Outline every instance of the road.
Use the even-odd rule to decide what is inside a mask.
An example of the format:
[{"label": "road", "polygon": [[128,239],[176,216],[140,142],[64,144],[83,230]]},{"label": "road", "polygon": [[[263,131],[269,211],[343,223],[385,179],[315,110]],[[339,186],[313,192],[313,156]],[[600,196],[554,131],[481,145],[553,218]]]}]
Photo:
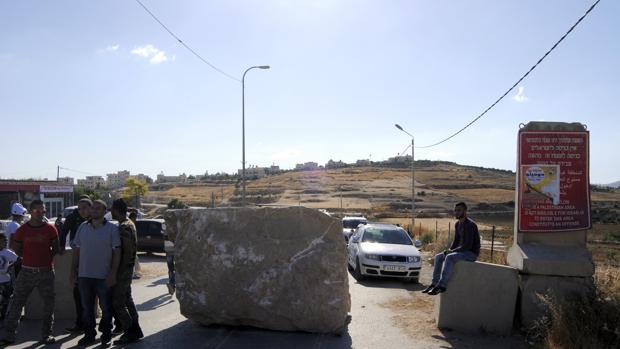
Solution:
[{"label": "road", "polygon": [[[339,336],[315,334],[268,331],[251,328],[238,328],[219,326],[201,327],[179,314],[179,305],[176,299],[168,295],[166,286],[167,278],[159,277],[151,280],[142,280],[134,285],[134,298],[141,316],[140,320],[145,334],[145,340],[127,347],[134,348],[203,348],[207,349],[276,348],[314,349],[375,348],[449,348],[514,347],[500,337],[456,335],[439,331],[434,325],[432,314],[433,297],[419,294],[423,285],[406,283],[396,280],[366,280],[359,283],[350,276],[350,291],[352,300],[351,321],[346,332]],[[33,340],[39,337],[40,321],[24,320],[20,326],[16,344],[10,348],[35,348],[39,346]],[[68,348],[76,346],[79,337],[62,334],[62,329],[72,324],[66,321],[57,321],[55,327],[57,343],[45,348]],[[420,280],[423,284],[430,281],[430,266],[426,266]]]}]

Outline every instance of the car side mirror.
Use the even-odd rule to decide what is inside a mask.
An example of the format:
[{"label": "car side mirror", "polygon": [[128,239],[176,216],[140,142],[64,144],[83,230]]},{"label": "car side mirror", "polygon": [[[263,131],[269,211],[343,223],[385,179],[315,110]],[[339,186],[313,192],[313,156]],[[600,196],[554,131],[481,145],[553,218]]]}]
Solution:
[{"label": "car side mirror", "polygon": [[416,248],[418,248],[422,246],[422,241],[420,240],[416,240],[415,243],[414,242]]},{"label": "car side mirror", "polygon": [[353,237],[349,240],[353,243],[358,243],[359,241],[359,236],[355,236]]}]

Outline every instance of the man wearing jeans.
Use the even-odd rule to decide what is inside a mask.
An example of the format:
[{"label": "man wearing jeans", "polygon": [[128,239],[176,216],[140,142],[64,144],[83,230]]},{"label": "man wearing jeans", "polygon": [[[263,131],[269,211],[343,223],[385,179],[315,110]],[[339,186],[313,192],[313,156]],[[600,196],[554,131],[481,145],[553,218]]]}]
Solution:
[{"label": "man wearing jeans", "polygon": [[54,226],[44,221],[46,211],[44,203],[37,199],[30,203],[31,220],[20,226],[12,237],[11,247],[22,259],[22,269],[16,280],[13,295],[10,301],[8,313],[5,322],[5,335],[0,342],[0,345],[14,344],[17,327],[24,307],[30,294],[36,287],[43,301],[43,309],[42,334],[41,344],[53,344],[56,339],[52,336],[53,330],[55,295],[54,283],[55,277],[53,265],[54,255],[58,253],[58,232]]},{"label": "man wearing jeans", "polygon": [[74,271],[78,268],[78,283],[83,310],[84,337],[78,341],[78,345],[87,346],[95,343],[96,332],[95,327],[95,298],[98,297],[102,311],[102,316],[99,327],[102,332],[101,339],[102,346],[109,346],[112,336],[111,287],[116,284],[116,277],[120,261],[120,240],[118,227],[104,218],[107,209],[106,203],[100,200],[95,200],[91,208],[89,220],[80,226],[73,242],[75,250],[73,256],[73,266],[70,281],[73,286],[76,276]]},{"label": "man wearing jeans", "polygon": [[480,237],[476,223],[467,217],[467,205],[463,202],[458,202],[455,207],[455,217],[459,220],[455,225],[455,235],[454,240],[449,249],[435,255],[433,277],[431,284],[422,292],[431,295],[435,295],[446,291],[448,281],[455,263],[459,261],[465,261],[474,262],[478,257],[480,249]]}]

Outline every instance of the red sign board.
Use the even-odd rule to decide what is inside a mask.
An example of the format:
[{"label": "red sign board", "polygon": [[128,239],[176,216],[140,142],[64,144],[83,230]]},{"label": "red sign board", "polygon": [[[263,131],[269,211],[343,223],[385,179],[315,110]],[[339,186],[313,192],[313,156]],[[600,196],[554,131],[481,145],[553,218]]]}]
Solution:
[{"label": "red sign board", "polygon": [[585,131],[576,132],[560,131],[520,131],[518,138],[518,166],[517,170],[518,186],[517,190],[519,210],[518,221],[518,230],[522,232],[549,232],[582,230],[591,228],[589,177],[589,132]]}]

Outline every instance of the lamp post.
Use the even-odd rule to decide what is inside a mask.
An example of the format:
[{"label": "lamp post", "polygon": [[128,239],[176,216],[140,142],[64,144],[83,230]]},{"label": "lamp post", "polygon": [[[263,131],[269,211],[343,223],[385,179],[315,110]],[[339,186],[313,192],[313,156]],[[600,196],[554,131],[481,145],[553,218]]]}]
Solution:
[{"label": "lamp post", "polygon": [[246,206],[246,187],[245,164],[245,96],[244,98],[245,92],[245,77],[248,72],[249,71],[256,68],[261,69],[268,69],[271,67],[267,65],[263,65],[261,66],[253,66],[245,70],[245,71],[242,77],[242,138],[242,206]]},{"label": "lamp post", "polygon": [[395,127],[397,128],[411,137],[411,151],[412,149],[411,158],[411,166],[412,188],[412,217],[411,219],[412,233],[415,237],[414,231],[415,225],[415,182],[414,159],[414,136],[410,133],[405,130],[399,125],[395,123]]}]

